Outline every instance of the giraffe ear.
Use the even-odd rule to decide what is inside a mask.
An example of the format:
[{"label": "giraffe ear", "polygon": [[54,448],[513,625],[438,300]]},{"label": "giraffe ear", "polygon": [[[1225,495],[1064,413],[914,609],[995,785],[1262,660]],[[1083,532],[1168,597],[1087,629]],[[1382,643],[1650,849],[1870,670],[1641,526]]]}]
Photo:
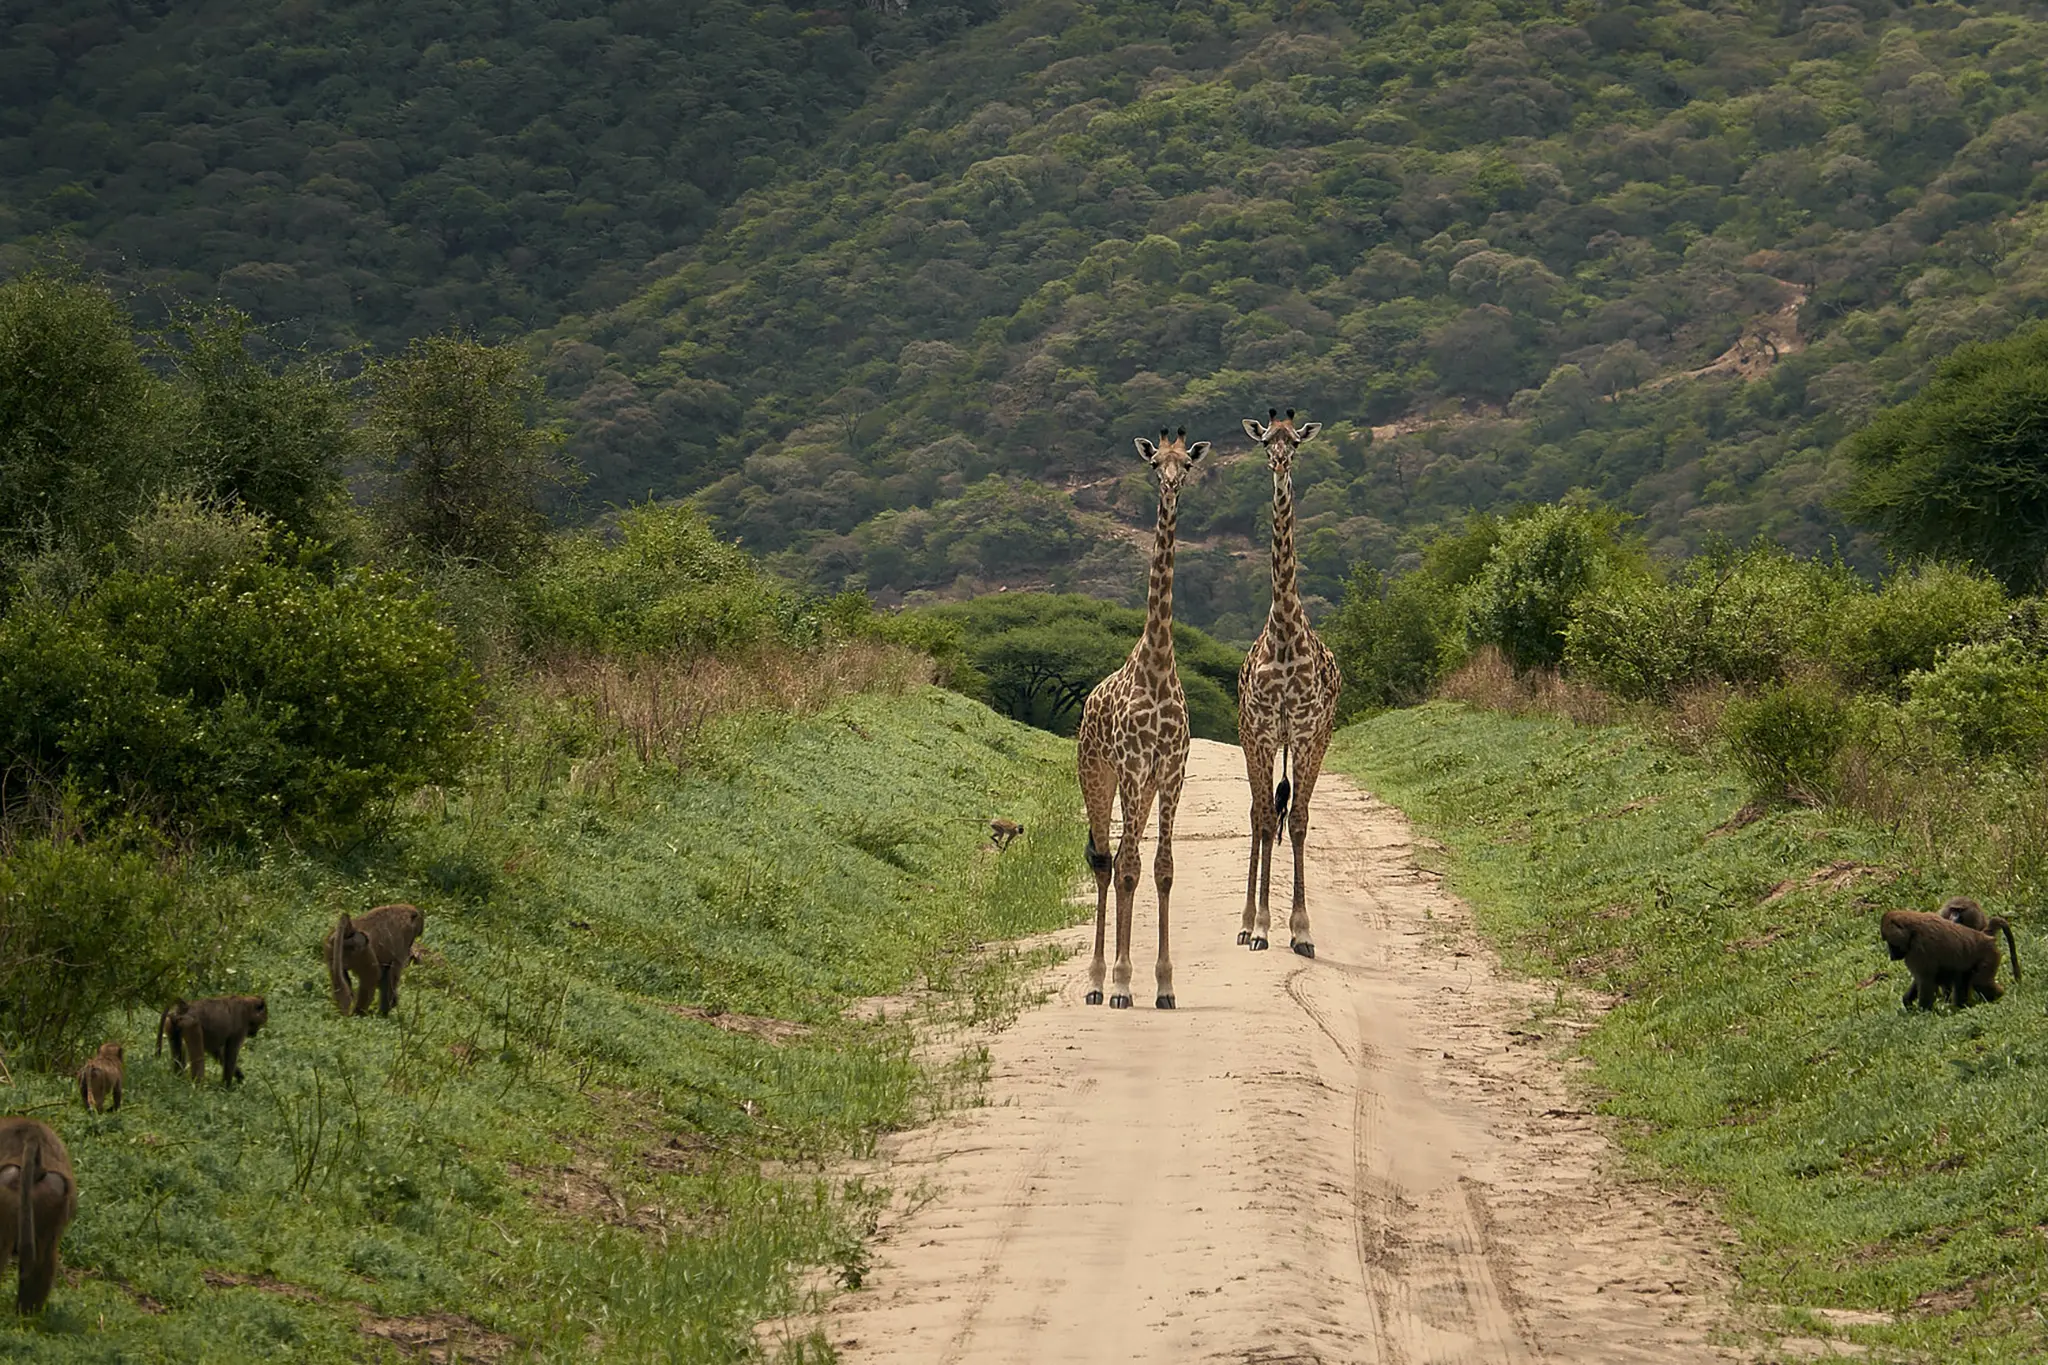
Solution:
[{"label": "giraffe ear", "polygon": [[1198,461],[1211,450],[1211,443],[1206,441],[1200,441],[1195,443],[1188,448],[1188,455],[1191,463]]},{"label": "giraffe ear", "polygon": [[1255,419],[1244,419],[1242,424],[1245,431],[1254,441],[1263,445],[1266,441],[1269,428],[1262,427]]},{"label": "giraffe ear", "polygon": [[1322,423],[1310,422],[1296,429],[1297,445],[1305,443],[1313,438],[1321,431]]},{"label": "giraffe ear", "polygon": [[1134,440],[1135,446],[1141,458],[1149,464],[1155,461],[1157,453],[1157,448],[1152,441],[1141,437]]}]

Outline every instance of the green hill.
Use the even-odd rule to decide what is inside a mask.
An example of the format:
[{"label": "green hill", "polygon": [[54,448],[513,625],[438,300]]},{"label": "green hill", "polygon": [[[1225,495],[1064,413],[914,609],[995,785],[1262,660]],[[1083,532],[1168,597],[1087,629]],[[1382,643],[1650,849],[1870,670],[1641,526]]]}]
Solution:
[{"label": "green hill", "polygon": [[[1840,478],[1828,452],[1873,406],[1914,385],[1956,341],[1999,334],[2042,308],[2037,161],[2048,154],[2047,25],[2015,6],[1442,3],[1165,4],[1034,0],[884,78],[805,167],[746,195],[636,299],[561,327],[552,356],[600,496],[688,493],[787,569],[888,594],[1034,584],[1134,592],[1136,551],[1106,538],[1101,518],[1147,519],[1126,455],[1129,434],[1169,420],[1232,446],[1238,418],[1274,405],[1304,407],[1334,427],[1301,471],[1306,589],[1333,596],[1351,560],[1394,564],[1423,529],[1462,511],[1589,489],[1640,515],[1659,549],[1760,532],[1809,551],[1837,536],[1855,559],[1876,555],[1828,506]],[[1183,612],[1210,626],[1260,595],[1264,470],[1227,461],[1182,507],[1194,560]],[[1036,562],[917,555],[934,535],[954,541],[989,489],[1028,481],[1056,524]]]},{"label": "green hill", "polygon": [[985,0],[936,5],[864,4],[838,12],[736,0],[624,0],[448,6],[393,1],[245,6],[59,0],[12,8],[0,34],[0,245],[59,234],[83,262],[131,287],[199,298],[221,294],[265,320],[326,344],[364,339],[386,347],[453,324],[508,335],[623,298],[655,257],[693,239],[737,192],[762,183],[860,101],[877,74],[994,11]]}]

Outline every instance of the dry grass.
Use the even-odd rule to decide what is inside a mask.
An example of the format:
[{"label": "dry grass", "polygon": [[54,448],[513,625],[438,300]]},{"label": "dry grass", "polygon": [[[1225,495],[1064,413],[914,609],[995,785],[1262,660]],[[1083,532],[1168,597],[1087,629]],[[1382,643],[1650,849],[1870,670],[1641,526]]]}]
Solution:
[{"label": "dry grass", "polygon": [[1589,685],[1567,679],[1548,669],[1531,669],[1518,673],[1495,646],[1485,644],[1437,686],[1437,697],[1462,702],[1477,708],[1519,715],[1544,714],[1568,720],[1577,725],[1602,725],[1615,720],[1615,704],[1606,694]]},{"label": "dry grass", "polygon": [[[934,681],[934,666],[928,656],[893,645],[861,641],[805,652],[772,646],[734,657],[707,656],[631,659],[598,656],[557,658],[536,669],[532,682],[545,699],[587,705],[614,748],[629,748],[642,760],[684,761],[688,746],[706,724],[722,717],[749,711],[772,711],[801,716],[813,714],[838,698],[865,693],[899,694]],[[602,784],[606,775],[595,770],[581,776],[584,782]],[[601,766],[604,755],[590,761]]]}]

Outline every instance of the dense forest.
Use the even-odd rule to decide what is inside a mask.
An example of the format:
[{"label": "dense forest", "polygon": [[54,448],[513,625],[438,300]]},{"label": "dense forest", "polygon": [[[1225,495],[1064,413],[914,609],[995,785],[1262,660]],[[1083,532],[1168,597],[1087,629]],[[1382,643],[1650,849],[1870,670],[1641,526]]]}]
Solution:
[{"label": "dense forest", "polygon": [[1398,572],[1462,515],[1588,492],[1633,515],[1660,556],[1754,535],[1876,567],[1878,543],[1843,516],[1841,439],[1964,340],[1996,338],[2042,310],[2038,163],[2048,154],[2047,24],[2024,5],[1575,4],[1102,0],[848,6],[527,4],[450,11],[392,4],[179,11],[75,2],[28,7],[0,40],[0,239],[18,259],[65,254],[156,300],[225,295],[285,339],[382,347],[450,326],[528,343],[565,418],[586,514],[647,497],[693,497],[721,530],[820,592],[863,586],[885,603],[1034,587],[1135,601],[1149,497],[1128,434],[1170,420],[1226,445],[1182,510],[1181,616],[1241,643],[1263,616],[1265,472],[1232,456],[1238,418],[1274,405],[1307,408],[1330,426],[1299,467],[1303,585],[1319,611],[1359,562]]}]

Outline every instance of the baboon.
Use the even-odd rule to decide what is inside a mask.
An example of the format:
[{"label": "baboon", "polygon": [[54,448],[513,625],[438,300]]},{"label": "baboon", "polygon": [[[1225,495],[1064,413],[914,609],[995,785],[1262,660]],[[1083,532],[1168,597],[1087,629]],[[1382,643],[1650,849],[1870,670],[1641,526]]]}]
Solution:
[{"label": "baboon", "polygon": [[1025,832],[1024,826],[1006,818],[997,817],[990,822],[995,845],[998,851],[1004,851],[1013,839]]},{"label": "baboon", "polygon": [[[1881,935],[1893,960],[1905,960],[1913,979],[1901,1002],[1905,1006],[1932,1010],[1937,993],[1948,991],[1957,1009],[1972,1004],[1973,994],[1994,1002],[2004,993],[1995,981],[2000,957],[1996,938],[1930,913],[1896,910],[1885,912],[1881,921]],[[2014,977],[2020,979],[2015,951]]]},{"label": "baboon", "polygon": [[[424,915],[417,907],[407,904],[393,904],[374,909],[355,919],[343,913],[323,945],[335,1003],[344,1014],[367,1014],[373,988],[377,992],[380,1014],[388,1014],[396,1005],[399,980],[406,965],[413,959],[414,943],[424,931]],[[357,980],[352,992],[349,980],[351,972]]]},{"label": "baboon", "polygon": [[166,1032],[171,1043],[174,1069],[188,1071],[195,1084],[203,1079],[204,1056],[211,1053],[222,1065],[224,1087],[245,1078],[237,1062],[243,1043],[267,1023],[267,1003],[263,996],[220,996],[188,1002],[180,999],[160,1017],[156,1051],[161,1054]]},{"label": "baboon", "polygon": [[19,1257],[17,1307],[22,1314],[38,1313],[46,1303],[58,1270],[58,1243],[76,1211],[75,1177],[66,1149],[56,1133],[44,1123],[24,1117],[0,1118],[0,1229],[12,1230],[12,1238],[0,1234],[0,1277],[4,1277],[10,1255]]},{"label": "baboon", "polygon": [[121,1107],[124,1075],[124,1046],[116,1041],[108,1041],[101,1045],[94,1056],[86,1061],[78,1073],[81,1098],[88,1110],[106,1113]]}]

